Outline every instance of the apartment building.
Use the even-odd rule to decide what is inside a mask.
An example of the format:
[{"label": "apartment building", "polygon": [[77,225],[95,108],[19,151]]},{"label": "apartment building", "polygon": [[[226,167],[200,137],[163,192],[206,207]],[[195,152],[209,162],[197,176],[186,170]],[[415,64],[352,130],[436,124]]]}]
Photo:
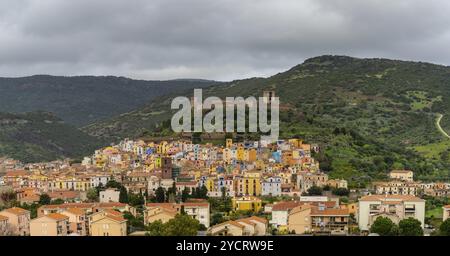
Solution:
[{"label": "apartment building", "polygon": [[69,225],[68,234],[81,236],[85,236],[88,235],[88,219],[85,210],[78,208],[69,208],[65,210],[60,213],[70,218],[68,219]]},{"label": "apartment building", "polygon": [[120,212],[112,210],[102,210],[104,211],[97,212],[93,214],[89,217],[90,221],[89,230],[91,236],[127,236],[127,221]]},{"label": "apartment building", "polygon": [[150,223],[156,220],[160,220],[166,222],[172,218],[174,218],[176,214],[181,213],[182,208],[186,214],[197,220],[207,228],[210,226],[210,206],[208,202],[200,201],[202,202],[195,202],[173,203],[148,203],[144,212],[144,223]]},{"label": "apartment building", "polygon": [[266,178],[262,183],[262,195],[265,196],[274,196],[274,197],[282,195],[281,194],[281,184],[282,182],[280,177],[268,177],[270,178]]},{"label": "apartment building", "polygon": [[407,170],[393,170],[389,173],[389,177],[392,179],[400,180],[409,182],[413,182],[413,171]]},{"label": "apartment building", "polygon": [[69,225],[69,217],[65,215],[57,213],[50,213],[50,214],[39,217],[30,221],[30,236],[67,236],[70,228]]},{"label": "apartment building", "polygon": [[99,192],[99,199],[101,203],[118,202],[119,202],[120,191],[117,189],[113,188],[109,188],[107,189]]},{"label": "apartment building", "polygon": [[374,185],[376,194],[383,195],[383,194],[396,195],[408,195],[417,196],[421,190],[420,187],[419,183],[403,181],[401,180],[391,180],[393,181],[383,182],[377,182],[372,185]]},{"label": "apartment building", "polygon": [[296,207],[292,209],[288,216],[288,231],[292,233],[299,234],[312,233],[317,234],[346,235],[348,232],[349,219],[350,215],[348,209],[331,208],[327,208],[325,204],[319,204],[318,205],[304,204]]},{"label": "apartment building", "polygon": [[8,218],[8,223],[12,234],[17,236],[26,236],[30,234],[30,212],[27,210],[21,208],[15,207],[7,209],[6,209],[0,212],[0,216],[1,215]]},{"label": "apartment building", "polygon": [[363,231],[367,231],[375,220],[380,216],[386,217],[390,218],[393,222],[398,224],[400,220],[411,217],[420,221],[423,229],[424,225],[425,213],[425,200],[416,197],[411,195],[368,195],[370,196],[365,196],[359,199],[358,214],[359,228]]}]

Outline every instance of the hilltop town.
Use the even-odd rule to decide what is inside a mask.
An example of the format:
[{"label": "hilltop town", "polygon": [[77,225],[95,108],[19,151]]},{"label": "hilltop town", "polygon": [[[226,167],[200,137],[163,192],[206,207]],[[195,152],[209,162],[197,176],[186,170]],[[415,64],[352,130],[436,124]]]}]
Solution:
[{"label": "hilltop town", "polygon": [[[191,235],[245,235],[249,236],[278,235],[404,235],[441,234],[450,212],[448,197],[450,193],[450,183],[428,183],[414,180],[414,172],[410,170],[389,170],[389,179],[374,182],[367,188],[349,188],[346,179],[332,178],[320,169],[320,164],[313,156],[321,150],[318,145],[305,143],[300,139],[277,140],[274,144],[263,140],[238,142],[228,137],[222,145],[204,144],[194,144],[190,140],[152,141],[126,139],[115,145],[99,149],[78,163],[65,160],[42,163],[24,164],[14,159],[1,159],[0,164],[0,235],[64,236]],[[384,224],[390,227],[388,231],[378,228]],[[401,226],[417,227],[412,229],[406,229]]]}]

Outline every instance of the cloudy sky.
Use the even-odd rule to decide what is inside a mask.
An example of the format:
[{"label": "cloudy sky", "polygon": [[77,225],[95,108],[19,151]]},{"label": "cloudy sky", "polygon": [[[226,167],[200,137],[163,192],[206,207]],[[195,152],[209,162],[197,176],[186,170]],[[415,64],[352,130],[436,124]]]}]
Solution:
[{"label": "cloudy sky", "polygon": [[361,57],[383,57],[410,60],[418,60],[450,65],[450,1],[445,0],[279,0],[42,0],[5,0],[0,2],[0,76],[24,76],[36,74],[69,75],[116,75],[142,79],[198,78],[226,80],[256,76],[269,76],[303,62],[306,58],[324,54],[339,54]]}]

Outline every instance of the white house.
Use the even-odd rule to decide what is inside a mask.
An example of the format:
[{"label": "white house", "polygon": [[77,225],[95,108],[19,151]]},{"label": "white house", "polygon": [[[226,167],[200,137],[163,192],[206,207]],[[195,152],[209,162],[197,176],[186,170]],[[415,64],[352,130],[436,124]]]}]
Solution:
[{"label": "white house", "polygon": [[99,195],[99,199],[101,203],[118,202],[119,202],[120,191],[116,189],[112,188],[109,188],[103,191],[100,191]]},{"label": "white house", "polygon": [[280,177],[272,177],[268,178],[262,182],[262,195],[265,196],[269,195],[274,196],[280,196],[281,194],[281,184],[282,182]]},{"label": "white house", "polygon": [[400,220],[411,217],[420,221],[423,229],[425,218],[425,200],[416,197],[411,195],[368,195],[370,196],[365,196],[359,199],[358,216],[359,226],[360,230],[365,231],[369,230],[373,222],[380,216],[386,217],[390,218],[393,222],[398,224]]}]

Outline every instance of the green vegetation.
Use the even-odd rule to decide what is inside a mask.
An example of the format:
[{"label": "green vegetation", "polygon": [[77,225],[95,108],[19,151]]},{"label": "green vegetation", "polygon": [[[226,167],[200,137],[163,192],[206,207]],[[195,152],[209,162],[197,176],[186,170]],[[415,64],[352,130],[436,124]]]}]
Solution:
[{"label": "green vegetation", "polygon": [[450,236],[450,218],[448,219],[441,224],[439,230],[440,231],[439,234],[445,236]]},{"label": "green vegetation", "polygon": [[34,112],[32,113],[16,114],[0,113],[0,156],[6,156],[26,162],[35,162],[50,161],[68,157],[74,159],[81,159],[82,157],[92,153],[95,149],[103,145],[102,141],[94,137],[84,133],[72,126],[66,124],[60,119],[49,113],[41,112]]},{"label": "green vegetation", "polygon": [[194,219],[188,215],[182,214],[177,214],[174,218],[163,224],[160,220],[152,222],[148,225],[146,229],[147,231],[146,235],[151,236],[196,236],[198,231],[202,229],[202,228],[198,220]]},{"label": "green vegetation", "polygon": [[421,222],[419,220],[409,217],[411,218],[401,220],[399,223],[399,235],[404,236],[423,236],[423,230],[421,226]]},{"label": "green vegetation", "polygon": [[68,77],[41,75],[18,78],[0,78],[0,111],[18,113],[36,111],[44,111],[54,113],[66,122],[76,126],[83,126],[99,120],[106,119],[130,111],[135,108],[142,106],[163,95],[176,92],[180,93],[193,88],[200,88],[217,83],[212,81],[200,80],[194,80],[148,81],[128,79],[123,77],[103,76],[84,76]]},{"label": "green vegetation", "polygon": [[381,236],[394,236],[398,235],[398,229],[397,225],[388,218],[386,217],[378,217],[371,226],[370,228],[370,232],[373,233],[379,234]]}]

